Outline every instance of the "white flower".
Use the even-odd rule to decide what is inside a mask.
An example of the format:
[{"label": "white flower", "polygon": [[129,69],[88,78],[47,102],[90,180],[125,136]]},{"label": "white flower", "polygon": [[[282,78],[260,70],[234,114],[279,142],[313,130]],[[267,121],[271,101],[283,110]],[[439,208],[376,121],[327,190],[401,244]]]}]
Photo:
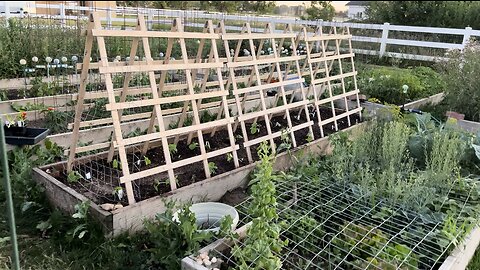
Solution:
[{"label": "white flower", "polygon": [[118,61],[120,61],[121,60],[121,56],[119,55],[118,55],[114,58]]},{"label": "white flower", "polygon": [[408,88],[408,85],[404,85],[402,86],[403,90],[403,93],[406,94],[408,90],[409,86]]},{"label": "white flower", "polygon": [[290,49],[293,49],[293,46],[291,44]]},{"label": "white flower", "polygon": [[175,58],[173,57],[170,58],[172,59],[170,60],[175,61]]},{"label": "white flower", "polygon": [[200,40],[197,40],[197,44],[201,43],[200,42]]},{"label": "white flower", "polygon": [[45,61],[48,63],[52,62],[52,58],[51,57],[47,57],[46,56]]},{"label": "white flower", "polygon": [[159,55],[159,57],[164,57],[164,53],[162,52],[160,52]]},{"label": "white flower", "polygon": [[57,65],[60,63],[60,60],[58,59],[54,59],[53,62],[56,66]]},{"label": "white flower", "polygon": [[126,59],[125,59],[127,62],[130,61],[130,57],[126,57]]},{"label": "white flower", "polygon": [[38,57],[34,56],[33,58],[32,56],[32,61],[34,62],[38,62]]},{"label": "white flower", "polygon": [[21,65],[26,65],[27,63],[25,59],[21,59],[20,62]]},{"label": "white flower", "polygon": [[91,63],[93,59],[92,58],[91,56],[89,59],[89,60]]},{"label": "white flower", "polygon": [[261,56],[262,55],[265,53],[262,49],[260,52]]},{"label": "white flower", "polygon": [[142,61],[146,61],[146,57],[142,57]]},{"label": "white flower", "polygon": [[113,61],[115,63],[119,62],[119,60],[115,58]]},{"label": "white flower", "polygon": [[273,50],[272,49],[270,46],[268,49],[269,52]]},{"label": "white flower", "polygon": [[76,56],[72,56],[71,61],[73,62],[77,62],[78,61],[78,57]]},{"label": "white flower", "polygon": [[385,79],[386,77],[387,79],[391,77],[390,75],[385,75]]},{"label": "white flower", "polygon": [[368,81],[371,82],[375,80],[374,78],[369,78]]},{"label": "white flower", "polygon": [[282,51],[286,49],[282,46],[281,49]]},{"label": "white flower", "polygon": [[67,56],[66,58],[65,56],[61,58],[61,61],[64,63],[68,61]]},{"label": "white flower", "polygon": [[137,57],[136,55],[134,59],[136,60],[134,61],[136,61],[140,60],[139,59],[138,55]]}]

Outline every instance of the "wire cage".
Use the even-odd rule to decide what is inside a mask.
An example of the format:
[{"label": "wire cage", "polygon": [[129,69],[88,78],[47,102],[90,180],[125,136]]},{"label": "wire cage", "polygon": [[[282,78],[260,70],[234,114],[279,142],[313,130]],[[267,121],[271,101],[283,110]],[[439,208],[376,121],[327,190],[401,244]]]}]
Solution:
[{"label": "wire cage", "polygon": [[[273,252],[281,261],[283,269],[438,269],[454,246],[458,244],[461,230],[450,236],[444,233],[444,220],[439,216],[433,215],[429,217],[382,199],[376,200],[353,184],[322,179],[316,179],[303,176],[299,178],[283,178],[276,182],[276,198],[278,219],[275,223],[280,224],[280,240],[289,243],[279,252]],[[243,240],[247,226],[251,224],[252,218],[249,214],[252,201],[252,197],[248,197],[235,206],[241,218],[238,226],[240,237],[235,239],[214,237],[212,244],[200,250],[218,261],[211,266],[221,269],[231,267],[236,269],[241,265],[232,254],[232,247],[245,248]],[[448,193],[440,208],[446,206],[453,197],[463,206],[476,204],[476,198],[472,195],[478,192],[474,182],[469,182],[468,195],[461,198],[456,198],[454,187]],[[467,210],[461,209],[453,220],[470,215]],[[249,268],[253,265],[258,258],[249,263]],[[259,255],[263,252],[254,249]]]}]

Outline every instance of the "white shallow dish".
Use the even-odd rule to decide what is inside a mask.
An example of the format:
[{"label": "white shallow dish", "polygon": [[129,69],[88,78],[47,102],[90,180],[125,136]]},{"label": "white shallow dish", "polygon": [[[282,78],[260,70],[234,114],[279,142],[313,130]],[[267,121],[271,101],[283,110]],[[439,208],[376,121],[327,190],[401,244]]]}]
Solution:
[{"label": "white shallow dish", "polygon": [[[238,224],[239,220],[239,215],[236,209],[229,205],[221,203],[215,202],[205,202],[203,203],[198,203],[190,205],[190,210],[194,214],[196,218],[196,222],[197,226],[201,232],[215,232],[219,231],[221,221],[225,216],[229,215],[233,218],[232,226],[232,230],[235,230]],[[178,211],[174,213],[173,220],[178,222]]]}]

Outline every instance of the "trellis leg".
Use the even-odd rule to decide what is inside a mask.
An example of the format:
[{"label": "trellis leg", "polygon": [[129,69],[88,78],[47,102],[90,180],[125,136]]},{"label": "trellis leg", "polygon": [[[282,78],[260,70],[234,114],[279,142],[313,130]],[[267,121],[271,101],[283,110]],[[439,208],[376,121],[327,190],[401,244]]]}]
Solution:
[{"label": "trellis leg", "polygon": [[[198,129],[197,132],[198,139],[204,166],[206,178],[209,178],[211,175],[210,169],[208,165],[208,159],[207,159],[205,146],[202,133],[202,130]],[[182,53],[182,58],[184,63],[188,65],[188,54],[186,48],[185,39],[180,37],[180,45]],[[189,94],[193,95],[194,94],[193,84],[191,74],[191,69],[185,69]],[[191,100],[194,122],[194,124],[200,124],[199,112],[195,100]],[[183,27],[180,20],[176,19],[178,27],[179,32],[183,32]],[[179,125],[180,127],[180,122]]]},{"label": "trellis leg", "polygon": [[[121,130],[120,121],[118,112],[119,111],[115,109],[111,111],[113,121],[114,133],[114,139],[118,146],[118,150],[122,167],[123,176],[127,176],[130,174],[126,152],[125,147],[123,143],[123,136]],[[101,57],[100,66],[107,67],[109,66],[108,58],[106,49],[105,44],[104,37],[98,35],[97,39],[99,52]],[[105,83],[109,101],[110,104],[114,104],[116,103],[112,80],[111,73],[105,73]],[[132,184],[131,182],[126,182],[125,184],[128,201],[129,205],[135,203]],[[101,23],[97,13],[93,14],[95,29],[101,29]]]},{"label": "trellis leg", "polygon": [[[205,92],[207,83],[208,81],[208,76],[204,76],[199,93],[201,93]],[[202,108],[202,100],[204,99],[198,99],[197,103],[197,107],[199,111],[199,113]],[[187,139],[187,144],[190,144],[192,140],[194,132],[190,132]],[[213,53],[212,48],[211,46],[208,60],[209,64],[213,59]],[[207,22],[204,29],[204,33],[206,33],[208,29],[208,22]],[[206,73],[206,72],[210,73],[210,68],[206,68],[202,70]],[[217,115],[217,119],[219,119],[221,112]],[[202,39],[203,44],[205,41],[205,39]],[[223,106],[219,106],[220,109]],[[183,113],[186,113],[184,111],[182,114],[183,117]],[[198,58],[198,53],[197,55],[197,60]],[[177,143],[178,141],[174,142]],[[178,138],[177,136],[176,139]]]},{"label": "trellis leg", "polygon": [[[344,95],[344,100],[347,114],[348,115],[347,118],[348,126],[351,126],[351,123],[350,114],[348,114],[349,110],[349,108],[346,95],[345,97]],[[336,45],[336,52],[339,57],[340,55],[340,42],[337,38],[335,41]],[[343,76],[341,78],[341,83],[343,94],[347,93],[346,92],[345,81],[343,77]],[[342,60],[341,58],[338,58],[339,67],[340,75],[342,75],[343,75]],[[337,33],[337,30],[335,26],[334,27],[334,35],[338,34]],[[344,32],[341,33],[344,34]]]},{"label": "trellis leg", "polygon": [[[292,129],[292,125],[290,115],[289,109],[287,107],[285,110],[285,114],[287,117],[287,122],[292,141],[293,147],[296,147],[297,145],[295,137],[294,132]],[[271,41],[272,43],[272,50],[274,53],[274,60],[276,68],[279,73],[281,73],[280,65],[278,61],[277,49],[276,46],[275,41],[272,37]],[[282,95],[282,99],[285,105],[289,104],[287,102],[284,86],[285,85],[281,84],[280,88]],[[267,24],[270,33],[273,33],[273,29],[271,24]],[[278,77],[280,83],[284,83],[283,82],[283,78],[280,74]],[[270,122],[270,118],[267,114],[265,122],[266,121]],[[296,57],[296,52],[295,55]],[[276,107],[276,102],[275,105]]]},{"label": "trellis leg", "polygon": [[[298,76],[299,76],[300,79],[302,76],[302,72],[298,60],[295,60],[295,64]],[[305,114],[307,121],[307,122],[311,122],[310,117],[308,109],[308,104],[305,104],[303,108],[305,110]],[[302,100],[308,100],[305,94],[305,90],[302,83],[300,83],[300,89],[302,96]],[[314,135],[312,127],[312,125],[309,125],[309,132],[313,141],[314,138]],[[292,27],[289,23],[287,26],[287,27],[290,33],[292,33],[293,32]],[[302,110],[302,107],[299,111],[298,117],[300,117],[300,114]],[[291,41],[292,44],[294,44],[294,38],[292,38]],[[295,55],[297,55],[296,53],[295,51]],[[307,62],[307,57],[306,60]]]},{"label": "trellis leg", "polygon": [[[170,60],[171,53],[173,48],[174,40],[168,37],[167,42],[167,48],[164,56],[164,60],[163,62],[164,64],[168,64]],[[163,90],[167,74],[168,74],[168,70],[164,70],[166,71],[161,71],[161,73],[158,88],[158,96],[161,97],[163,93]],[[155,122],[155,112],[154,114],[152,110],[152,114],[147,131],[147,134],[152,133],[154,128]],[[146,141],[143,146],[142,153],[142,155],[145,155],[148,150],[149,146],[149,141]],[[173,23],[171,29],[171,31],[176,31],[177,27],[174,21],[172,21]],[[163,130],[165,130],[165,127],[163,126]],[[162,127],[159,126],[159,128],[162,128]]]},{"label": "trellis leg", "polygon": [[[328,97],[332,98],[333,97],[331,84],[330,75],[329,76],[330,70],[327,64],[329,62],[325,59],[324,60],[324,66],[326,71],[325,72],[329,94],[330,96]],[[330,101],[332,112],[332,114],[334,119],[334,123],[335,131],[338,131],[338,126],[337,121],[335,108],[333,100]],[[326,55],[326,49],[324,40],[321,40],[322,50],[323,56],[325,57]],[[320,27],[320,35],[323,35],[322,29]]]},{"label": "trellis leg", "polygon": [[[227,97],[224,95],[222,95],[222,100],[223,110],[225,113],[225,117],[228,121],[227,127],[230,141],[230,144],[232,148],[232,153],[235,167],[238,168],[239,164],[237,152],[235,146],[235,140],[233,131],[232,126],[232,122],[230,122],[230,115],[228,109]],[[211,39],[212,48],[211,52],[214,56],[215,63],[220,63],[216,41],[215,39]],[[228,92],[224,87],[222,75],[220,67],[216,67],[217,75],[219,81],[220,91],[223,92]],[[214,31],[212,20],[208,20],[208,27],[211,33],[218,33],[218,31]],[[221,114],[220,109],[221,111],[222,106],[220,106],[218,114]]]},{"label": "trellis leg", "polygon": [[[229,74],[230,80],[232,83],[235,100],[237,107],[237,113],[238,117],[242,116],[243,114],[243,108],[241,104],[239,95],[238,94],[238,90],[235,76],[233,67],[229,67]],[[226,38],[224,41],[224,45],[225,49],[227,52],[226,56],[227,60],[227,65],[232,62],[232,58],[229,52],[229,46],[228,41]],[[242,120],[243,121],[239,121],[241,126],[242,132],[242,134],[244,138],[244,142],[248,141],[248,134],[246,130],[245,122]],[[245,147],[249,163],[253,163],[253,160],[250,147]],[[225,26],[223,21],[221,21],[220,24],[221,31],[223,35],[227,35],[226,31]]]},{"label": "trellis leg", "polygon": [[[152,115],[152,118],[156,118],[159,126],[161,136],[163,152],[164,154],[166,165],[168,169],[169,180],[171,189],[174,190],[177,188],[176,181],[173,169],[170,164],[172,163],[167,139],[164,134],[165,130],[161,108],[160,104],[156,104],[153,109],[155,115]],[[152,94],[153,99],[158,99],[159,97],[154,71],[148,71],[149,77]],[[149,45],[149,41],[147,37],[142,38],[142,42],[145,53],[147,64],[151,64],[153,61],[151,54],[151,50]],[[142,14],[139,18],[140,29],[143,31],[147,31],[145,20]]]},{"label": "trellis leg", "polygon": [[89,73],[90,58],[92,50],[94,38],[91,31],[94,27],[94,18],[91,14],[89,17],[89,22],[87,27],[85,49],[80,80],[80,84],[77,99],[77,107],[76,105],[74,124],[72,134],[72,142],[70,146],[69,157],[67,163],[67,172],[71,172],[73,163],[76,155],[76,150],[78,142],[79,137],[80,123],[83,110],[84,106],[84,99],[86,91],[86,87]]},{"label": "trellis leg", "polygon": [[[258,67],[258,63],[254,62],[254,70],[256,75],[257,83],[260,87],[261,83],[261,79]],[[248,38],[249,42],[252,53],[252,60],[256,62],[257,58],[254,49],[254,45],[253,41],[251,37]],[[272,134],[269,118],[267,114],[265,114],[264,117],[265,123],[267,130],[267,134],[270,135]],[[266,111],[267,110],[266,105],[265,98],[263,94],[263,90],[261,90],[260,93],[260,98],[261,102],[262,110]],[[270,139],[271,149],[273,153],[276,151],[275,146],[274,140],[270,136]],[[251,28],[249,23],[246,23],[247,31],[247,32],[250,36],[251,33]]]},{"label": "trellis leg", "polygon": [[[353,56],[349,59],[351,59],[352,71],[354,75],[353,76],[353,80],[356,93],[357,107],[357,108],[361,108],[359,99],[358,88],[356,77],[356,72],[354,62],[354,58]],[[349,53],[351,53],[353,52],[351,38],[348,39]],[[359,114],[360,121],[362,120],[362,116],[361,109],[358,114]],[[350,37],[350,32],[349,27],[346,27],[347,32],[347,36],[348,34]]]},{"label": "trellis leg", "polygon": [[[128,71],[125,75],[122,92],[120,97],[120,101],[118,102],[125,102],[127,96],[129,84],[132,77],[132,73]],[[130,53],[130,58],[128,62],[128,65],[133,65],[135,61],[135,57],[137,52],[139,40],[139,38],[133,38]],[[112,141],[107,159],[107,162],[112,162],[115,151],[115,148]],[[119,121],[121,121],[123,110],[121,109],[122,110],[118,110],[119,116]],[[136,30],[140,30],[139,23],[137,19],[137,23]]]},{"label": "trellis leg", "polygon": [[322,121],[320,111],[317,102],[319,99],[315,90],[315,87],[314,82],[315,78],[311,61],[311,52],[309,47],[307,31],[305,27],[303,27],[303,33],[305,42],[307,49],[307,57],[306,61],[308,64],[311,78],[311,82],[310,87],[312,88],[314,96],[314,101],[313,103],[315,107],[317,115],[319,128],[320,126],[321,137],[324,137],[323,125],[322,127],[321,123]]}]

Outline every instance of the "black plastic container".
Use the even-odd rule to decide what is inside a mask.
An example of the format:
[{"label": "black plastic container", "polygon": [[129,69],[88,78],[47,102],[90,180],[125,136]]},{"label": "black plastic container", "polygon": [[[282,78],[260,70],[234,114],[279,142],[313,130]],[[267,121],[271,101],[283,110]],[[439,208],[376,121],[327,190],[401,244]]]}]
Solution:
[{"label": "black plastic container", "polygon": [[12,145],[32,145],[36,144],[46,138],[49,133],[49,129],[41,128],[16,127],[8,128],[4,125],[6,143]]}]

